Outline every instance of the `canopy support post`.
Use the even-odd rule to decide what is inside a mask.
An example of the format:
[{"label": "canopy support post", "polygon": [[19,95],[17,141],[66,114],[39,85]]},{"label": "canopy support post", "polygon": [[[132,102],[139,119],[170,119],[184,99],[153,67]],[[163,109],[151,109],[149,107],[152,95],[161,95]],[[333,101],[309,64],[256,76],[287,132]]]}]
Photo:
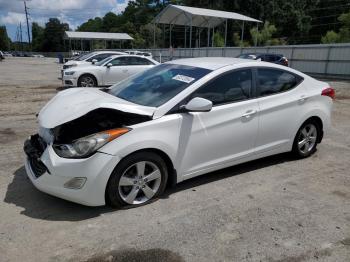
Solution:
[{"label": "canopy support post", "polygon": [[208,25],[208,40],[207,47],[209,47],[210,31],[210,27]]},{"label": "canopy support post", "polygon": [[244,27],[245,25],[243,20],[242,26],[241,39],[241,46],[243,46],[244,38]]},{"label": "canopy support post", "polygon": [[191,15],[190,24],[190,43],[189,47],[192,48],[192,17]]},{"label": "canopy support post", "polygon": [[155,38],[156,25],[154,21],[153,26],[154,26],[153,29],[153,48],[155,48],[156,47]]},{"label": "canopy support post", "polygon": [[215,27],[213,27],[212,41],[212,47],[214,47],[214,37],[215,31]]},{"label": "canopy support post", "polygon": [[257,47],[258,43],[258,35],[259,31],[258,22],[257,24],[257,28],[255,40],[255,47]]},{"label": "canopy support post", "polygon": [[199,37],[198,42],[198,46],[200,49],[201,45],[201,29],[199,29],[198,36]]},{"label": "canopy support post", "polygon": [[225,38],[224,45],[226,48],[227,44],[227,28],[228,22],[227,24],[227,20],[226,18],[225,25]]},{"label": "canopy support post", "polygon": [[173,46],[172,45],[172,25],[170,24],[169,36],[170,42],[169,40],[170,43],[169,47]]}]

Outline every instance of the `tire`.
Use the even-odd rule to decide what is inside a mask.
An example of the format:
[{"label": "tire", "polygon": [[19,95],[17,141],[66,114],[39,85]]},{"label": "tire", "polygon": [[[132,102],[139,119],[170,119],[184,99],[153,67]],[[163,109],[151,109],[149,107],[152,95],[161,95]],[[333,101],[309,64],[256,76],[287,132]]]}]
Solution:
[{"label": "tire", "polygon": [[96,78],[92,75],[88,74],[83,74],[85,75],[80,76],[78,80],[78,87],[98,87]]},{"label": "tire", "polygon": [[106,202],[113,207],[122,207],[128,205],[134,207],[146,204],[155,199],[164,192],[167,182],[168,176],[168,172],[166,164],[162,158],[159,155],[152,152],[144,152],[146,151],[132,154],[123,159],[117,166],[111,175],[106,188]]},{"label": "tire", "polygon": [[317,143],[321,140],[319,140],[322,131],[317,121],[313,120],[308,120],[300,127],[295,137],[293,144],[293,148],[292,153],[298,158],[306,158],[310,156],[314,153],[315,153],[317,147]]}]

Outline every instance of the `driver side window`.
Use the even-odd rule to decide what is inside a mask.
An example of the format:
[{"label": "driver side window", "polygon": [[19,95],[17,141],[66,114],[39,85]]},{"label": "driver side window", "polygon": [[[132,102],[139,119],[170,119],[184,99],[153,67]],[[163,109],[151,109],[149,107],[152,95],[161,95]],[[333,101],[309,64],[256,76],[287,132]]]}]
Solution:
[{"label": "driver side window", "polygon": [[207,99],[212,101],[213,105],[219,105],[234,102],[245,100],[251,98],[252,82],[252,73],[251,69],[245,69],[241,70],[238,70],[225,73],[219,76],[207,84],[201,87],[194,92],[191,96],[192,98],[199,97]]}]

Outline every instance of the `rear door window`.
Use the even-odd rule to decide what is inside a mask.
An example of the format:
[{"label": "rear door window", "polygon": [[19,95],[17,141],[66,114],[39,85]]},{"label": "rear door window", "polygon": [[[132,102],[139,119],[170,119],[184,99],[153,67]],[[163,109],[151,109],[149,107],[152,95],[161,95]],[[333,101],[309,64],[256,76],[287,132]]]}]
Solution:
[{"label": "rear door window", "polygon": [[287,91],[292,89],[298,85],[302,81],[302,77],[296,75],[283,70],[274,69],[266,68],[258,68],[258,87],[259,87],[258,91],[260,96],[264,96],[271,95]]}]

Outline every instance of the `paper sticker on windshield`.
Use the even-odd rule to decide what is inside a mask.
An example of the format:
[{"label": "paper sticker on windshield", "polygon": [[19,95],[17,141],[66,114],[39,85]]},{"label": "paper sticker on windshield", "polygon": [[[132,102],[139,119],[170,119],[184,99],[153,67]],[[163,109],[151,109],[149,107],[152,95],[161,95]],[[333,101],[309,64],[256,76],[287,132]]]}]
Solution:
[{"label": "paper sticker on windshield", "polygon": [[179,75],[174,76],[172,79],[184,82],[189,84],[190,83],[196,79],[188,76],[182,75],[177,74]]}]

